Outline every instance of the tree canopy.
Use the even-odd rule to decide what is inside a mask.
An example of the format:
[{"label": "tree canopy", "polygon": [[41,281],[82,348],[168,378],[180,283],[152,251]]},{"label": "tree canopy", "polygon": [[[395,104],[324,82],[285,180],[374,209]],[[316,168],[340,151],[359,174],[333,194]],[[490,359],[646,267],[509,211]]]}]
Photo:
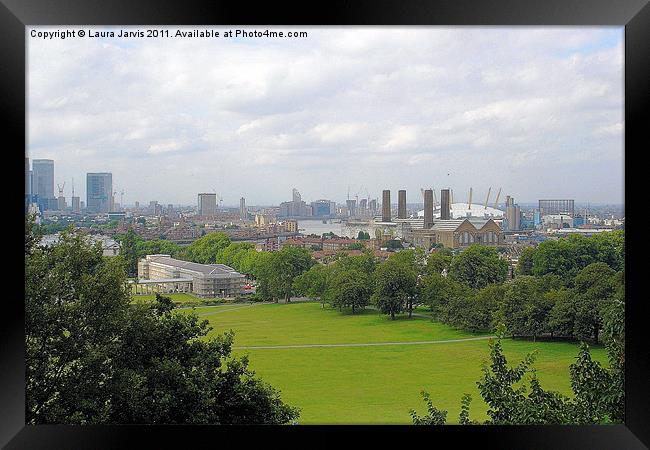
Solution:
[{"label": "tree canopy", "polygon": [[227,334],[206,338],[210,328],[206,320],[200,320],[194,313],[184,314],[175,312],[171,299],[158,296],[154,302],[132,302],[126,286],[126,268],[122,259],[103,257],[100,245],[90,245],[77,233],[64,231],[59,242],[51,247],[40,247],[33,235],[32,225],[26,222],[25,270],[26,422],[30,424],[58,423],[67,424],[190,423],[223,424],[250,423],[284,424],[294,422],[298,416],[298,410],[282,402],[277,391],[257,377],[248,367],[248,359],[233,356],[231,350],[233,335]]},{"label": "tree canopy", "polygon": [[185,248],[185,254],[190,261],[205,264],[212,264],[217,263],[217,259],[219,252],[228,247],[231,243],[231,241],[227,234],[220,232],[211,232],[192,242],[189,246]]},{"label": "tree canopy", "polygon": [[502,283],[506,279],[508,272],[508,262],[500,257],[495,248],[475,244],[470,246],[454,257],[451,263],[449,274],[452,278],[475,289],[479,289],[493,283]]}]

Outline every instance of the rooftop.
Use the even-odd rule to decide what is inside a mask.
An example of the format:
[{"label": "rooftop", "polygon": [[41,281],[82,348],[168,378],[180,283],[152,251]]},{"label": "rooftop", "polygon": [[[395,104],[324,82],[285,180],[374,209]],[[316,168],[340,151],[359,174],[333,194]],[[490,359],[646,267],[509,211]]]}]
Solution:
[{"label": "rooftop", "polygon": [[233,276],[243,276],[232,268],[223,264],[203,264],[192,262],[179,260],[172,258],[168,255],[147,255],[146,259],[151,262],[154,262],[191,271],[205,275],[220,277]]}]

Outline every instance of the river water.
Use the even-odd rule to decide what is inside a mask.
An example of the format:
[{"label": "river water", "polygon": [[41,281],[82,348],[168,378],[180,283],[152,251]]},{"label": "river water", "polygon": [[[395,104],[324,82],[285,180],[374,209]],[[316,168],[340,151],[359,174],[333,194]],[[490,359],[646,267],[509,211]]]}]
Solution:
[{"label": "river water", "polygon": [[298,223],[299,232],[304,235],[315,234],[320,236],[324,233],[331,232],[342,237],[357,238],[359,231],[364,231],[369,233],[374,238],[374,228],[369,225],[360,225],[346,226],[346,222],[337,223],[338,219],[332,223],[328,220],[326,224],[323,224],[321,219],[315,220],[299,220]]}]

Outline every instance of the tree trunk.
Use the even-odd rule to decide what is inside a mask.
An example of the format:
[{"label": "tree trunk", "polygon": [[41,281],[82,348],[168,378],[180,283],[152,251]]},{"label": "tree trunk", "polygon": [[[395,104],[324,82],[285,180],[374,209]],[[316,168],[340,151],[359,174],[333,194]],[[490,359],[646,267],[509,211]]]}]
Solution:
[{"label": "tree trunk", "polygon": [[413,306],[412,301],[409,301],[409,319],[412,318],[412,312]]},{"label": "tree trunk", "polygon": [[352,304],[352,314],[356,313],[355,312],[355,306],[356,305]]},{"label": "tree trunk", "polygon": [[391,311],[391,320],[394,320],[395,318],[395,316],[394,311]]}]

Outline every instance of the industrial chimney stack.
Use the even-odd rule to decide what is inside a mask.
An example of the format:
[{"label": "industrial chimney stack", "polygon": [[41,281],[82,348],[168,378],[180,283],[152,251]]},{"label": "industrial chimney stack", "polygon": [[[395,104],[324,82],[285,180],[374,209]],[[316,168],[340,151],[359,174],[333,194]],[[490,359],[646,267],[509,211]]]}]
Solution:
[{"label": "industrial chimney stack", "polygon": [[433,227],[433,212],[434,208],[433,203],[433,190],[429,189],[424,191],[424,228],[427,229]]},{"label": "industrial chimney stack", "polygon": [[441,189],[441,220],[450,220],[450,189]]},{"label": "industrial chimney stack", "polygon": [[391,222],[391,211],[390,194],[390,190],[383,190],[382,201],[382,222]]},{"label": "industrial chimney stack", "polygon": [[406,190],[399,190],[398,193],[398,218],[401,219],[405,219],[407,218],[406,197]]}]

